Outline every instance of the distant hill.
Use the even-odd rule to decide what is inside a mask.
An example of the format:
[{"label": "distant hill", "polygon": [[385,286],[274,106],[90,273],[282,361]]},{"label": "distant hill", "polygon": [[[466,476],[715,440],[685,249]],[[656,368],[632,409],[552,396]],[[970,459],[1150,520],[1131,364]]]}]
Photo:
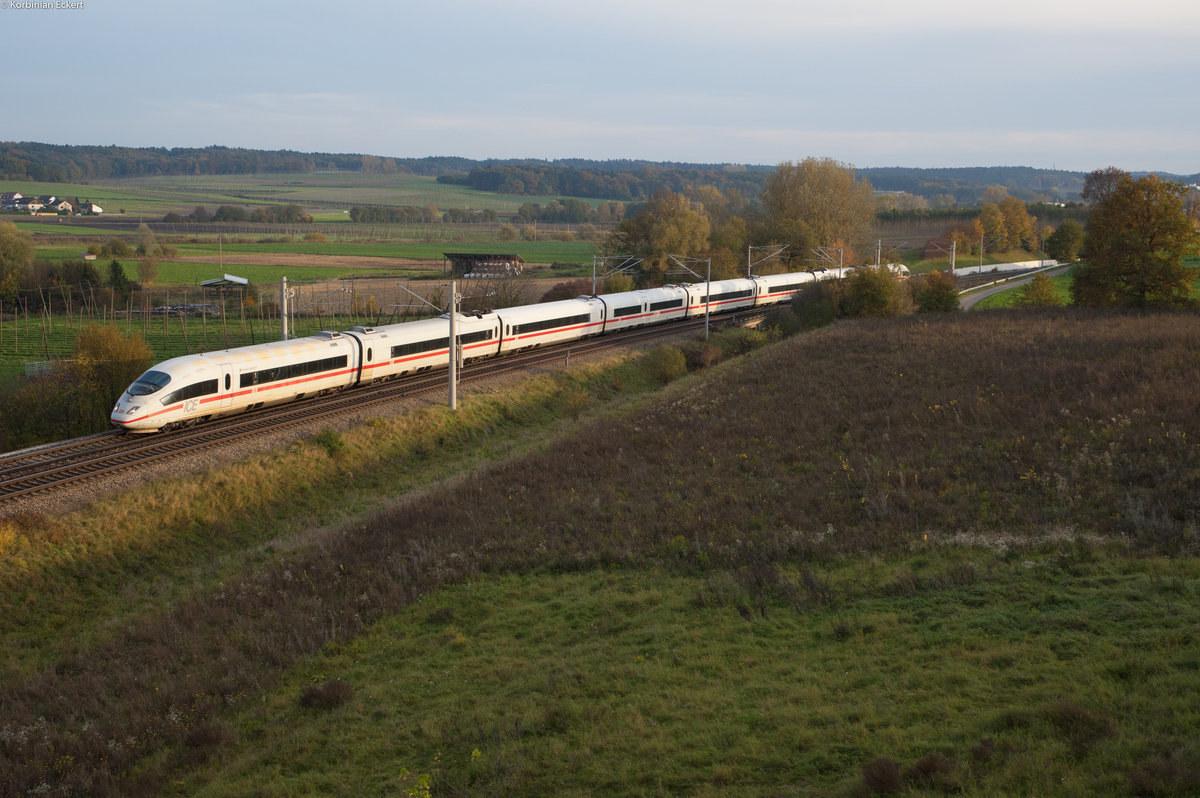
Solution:
[{"label": "distant hill", "polygon": [[[335,171],[421,175],[481,190],[535,196],[557,195],[641,202],[660,190],[681,191],[689,186],[712,185],[724,191],[737,190],[749,197],[757,196],[775,165],[678,163],[634,160],[538,159],[475,160],[457,157],[396,158],[362,154],[307,153],[287,150],[268,151],[216,146],[201,148],[143,148],[59,145],[30,142],[0,142],[0,179],[60,183],[87,183],[106,179],[155,175],[233,175]],[[968,205],[977,204],[987,186],[1001,186],[1014,196],[1030,201],[1068,201],[1078,199],[1086,173],[1019,167],[980,167],[932,169],[888,167],[856,169],[876,190],[901,192]],[[1200,177],[1163,174],[1166,178],[1195,183]]]}]

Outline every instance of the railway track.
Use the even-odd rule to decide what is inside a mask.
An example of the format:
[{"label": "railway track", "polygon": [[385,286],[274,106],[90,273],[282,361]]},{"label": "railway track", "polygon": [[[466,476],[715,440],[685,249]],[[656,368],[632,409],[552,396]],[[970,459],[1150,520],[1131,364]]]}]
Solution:
[{"label": "railway track", "polygon": [[[325,418],[330,419],[402,399],[448,392],[446,371],[439,370],[245,413],[170,432],[136,435],[113,430],[84,437],[0,455],[0,516],[20,499],[64,489],[117,473],[140,468],[163,460],[218,447],[241,438],[261,436]],[[606,350],[647,344],[703,329],[703,318],[595,338],[466,364],[459,372],[460,385],[474,383],[507,373],[523,371],[567,362],[572,355],[596,354]],[[760,310],[714,318],[713,324],[745,324],[764,314]]]}]

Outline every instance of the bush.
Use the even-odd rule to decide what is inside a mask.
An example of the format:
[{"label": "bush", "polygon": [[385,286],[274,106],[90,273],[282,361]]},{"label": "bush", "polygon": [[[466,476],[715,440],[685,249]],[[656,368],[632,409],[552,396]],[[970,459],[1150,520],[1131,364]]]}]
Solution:
[{"label": "bush", "polygon": [[1044,274],[1038,274],[1028,283],[1021,288],[1011,304],[1015,307],[1061,307],[1064,303],[1057,290],[1052,279]]},{"label": "bush", "polygon": [[666,384],[686,374],[687,370],[687,363],[684,353],[676,347],[667,345],[661,345],[649,351],[645,357],[648,371],[653,377]]},{"label": "bush", "polygon": [[871,795],[890,795],[899,793],[902,786],[900,763],[885,757],[879,757],[867,765],[862,766],[863,783]]},{"label": "bush", "polygon": [[887,317],[904,315],[909,312],[911,303],[906,286],[887,268],[862,267],[855,270],[846,282],[844,297],[842,303],[842,314],[851,317]]},{"label": "bush", "polygon": [[318,685],[309,685],[302,692],[299,699],[301,706],[314,709],[331,710],[346,703],[353,696],[353,691],[349,684],[340,680],[331,680]]},{"label": "bush", "polygon": [[764,329],[771,331],[779,337],[789,337],[806,329],[804,325],[792,306],[788,305],[774,309],[768,313],[763,325]]},{"label": "bush", "polygon": [[542,303],[574,298],[585,295],[590,295],[592,290],[592,281],[586,277],[557,283],[547,290],[538,301]]},{"label": "bush", "polygon": [[341,434],[331,428],[325,428],[312,439],[314,443],[323,449],[331,457],[335,456],[341,452],[345,447],[345,442]]},{"label": "bush", "polygon": [[818,283],[806,287],[795,295],[790,305],[802,328],[810,330],[829,325],[838,317],[839,305],[836,289],[827,283]]},{"label": "bush", "polygon": [[681,343],[680,350],[684,356],[687,370],[691,371],[706,369],[723,360],[724,352],[717,344],[699,339],[693,339]]},{"label": "bush", "polygon": [[744,327],[732,327],[716,332],[712,339],[725,355],[734,356],[745,354],[760,348],[768,342],[768,336],[764,332]]},{"label": "bush", "polygon": [[918,312],[922,313],[937,312],[947,312],[957,310],[959,306],[957,288],[953,277],[946,272],[934,271],[911,280]]}]

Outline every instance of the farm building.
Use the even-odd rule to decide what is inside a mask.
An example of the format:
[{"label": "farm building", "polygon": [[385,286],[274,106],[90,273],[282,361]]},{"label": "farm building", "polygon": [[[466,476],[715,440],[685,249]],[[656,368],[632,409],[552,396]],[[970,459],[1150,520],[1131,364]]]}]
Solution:
[{"label": "farm building", "polygon": [[450,262],[450,271],[454,277],[501,277],[517,275],[522,272],[525,262],[519,255],[513,254],[444,253],[444,258]]}]

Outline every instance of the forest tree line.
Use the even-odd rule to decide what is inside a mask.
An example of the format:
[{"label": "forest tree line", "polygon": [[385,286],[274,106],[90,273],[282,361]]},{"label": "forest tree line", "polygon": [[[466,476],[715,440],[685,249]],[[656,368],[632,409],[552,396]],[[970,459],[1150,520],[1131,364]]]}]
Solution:
[{"label": "forest tree line", "polygon": [[[309,153],[286,150],[259,150],[219,146],[199,148],[135,148],[131,147],[56,145],[33,142],[0,142],[0,179],[60,183],[80,183],[112,178],[170,175],[235,175],[348,171],[382,175],[403,174],[436,177],[445,182],[481,190],[529,196],[563,196],[623,201],[645,201],[661,190],[681,192],[691,185],[705,184],[756,196],[774,169],[774,165],[708,164],[645,161],[624,159],[607,160],[471,159],[451,156],[416,158],[402,158],[360,154]],[[905,193],[925,198],[935,208],[980,204],[985,187],[1001,187],[1014,196],[1029,201],[1071,201],[1080,197],[1086,173],[1027,167],[980,167],[946,168],[873,167],[856,170],[879,191]],[[1180,182],[1196,182],[1200,176],[1161,175]]]}]

